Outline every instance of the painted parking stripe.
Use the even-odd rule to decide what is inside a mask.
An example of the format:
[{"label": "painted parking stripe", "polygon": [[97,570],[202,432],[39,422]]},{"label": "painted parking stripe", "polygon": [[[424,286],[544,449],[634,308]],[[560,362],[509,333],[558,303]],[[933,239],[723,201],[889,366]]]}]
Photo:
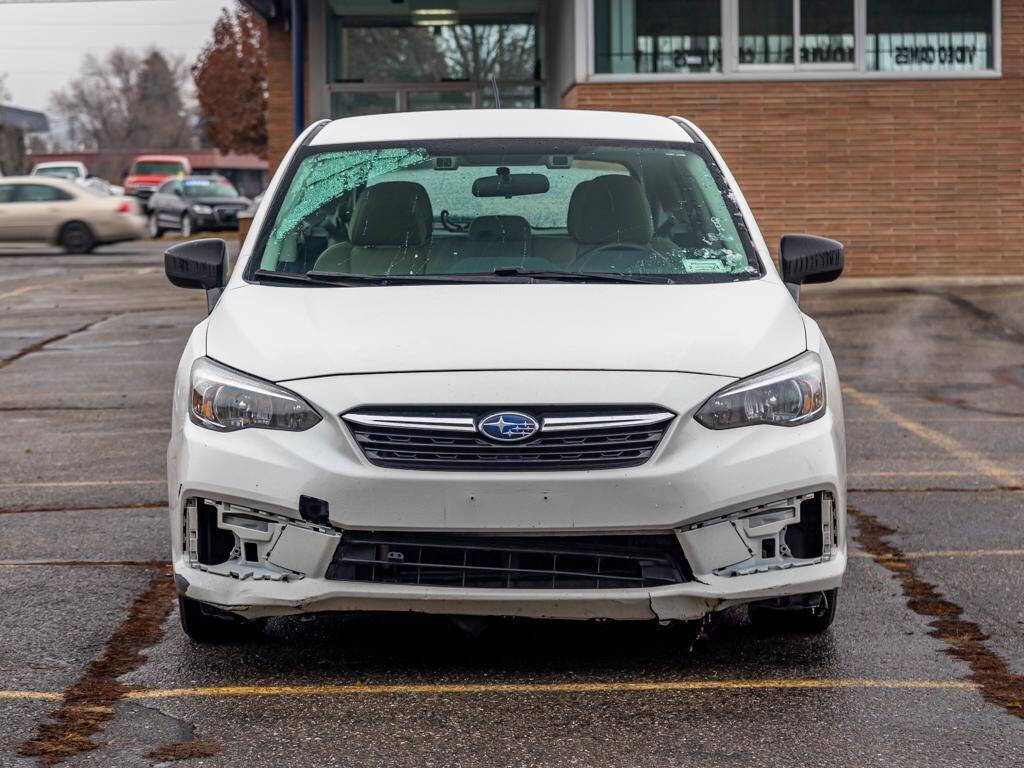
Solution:
[{"label": "painted parking stripe", "polygon": [[362,684],[283,686],[232,686],[141,690],[127,693],[125,697],[140,699],[198,697],[293,696],[352,696],[407,694],[476,694],[499,693],[525,694],[540,693],[592,693],[780,689],[962,689],[973,690],[977,685],[963,681],[844,679],[780,679],[776,680],[658,681],[640,682],[549,683],[417,684],[392,684],[370,685]]},{"label": "painted parking stripe", "polygon": [[[997,557],[1019,557],[1024,556],[1024,549],[977,549],[975,550],[947,550],[911,551],[903,553],[903,557],[909,559],[948,558]],[[851,557],[882,559],[891,559],[883,557],[875,556],[870,553],[858,550],[850,552]]]},{"label": "painted parking stripe", "polygon": [[43,287],[42,285],[32,285],[23,287],[1,294],[0,295],[0,300],[2,300],[15,297],[15,296],[22,295],[31,291],[37,290]]},{"label": "painted parking stripe", "polygon": [[982,454],[967,447],[952,437],[899,414],[877,398],[850,386],[844,386],[842,392],[857,402],[870,408],[883,417],[922,439],[939,447],[965,464],[973,467],[977,472],[997,481],[1002,485],[1011,486],[1020,485],[1017,475],[989,459]]},{"label": "painted parking stripe", "polygon": [[94,480],[60,481],[9,482],[0,483],[0,490],[9,489],[56,488],[95,487],[111,486],[144,485],[166,484],[166,479],[133,479],[131,480]]},{"label": "painted parking stripe", "polygon": [[[125,699],[215,698],[270,696],[342,696],[466,694],[510,693],[515,694],[576,693],[616,693],[651,692],[813,689],[915,690],[976,690],[976,684],[957,680],[813,679],[741,680],[563,683],[405,684],[365,685],[359,684],[287,686],[230,686],[137,690],[126,692]],[[0,699],[62,699],[62,693],[39,691],[0,690]]]},{"label": "painted parking stripe", "polygon": [[127,698],[143,699],[193,697],[285,696],[431,694],[522,693],[578,693],[780,689],[830,689],[834,688],[899,689],[975,689],[975,684],[963,681],[848,679],[780,679],[776,680],[746,680],[559,683],[406,684],[362,684],[281,686],[230,686],[140,690],[127,693]]}]

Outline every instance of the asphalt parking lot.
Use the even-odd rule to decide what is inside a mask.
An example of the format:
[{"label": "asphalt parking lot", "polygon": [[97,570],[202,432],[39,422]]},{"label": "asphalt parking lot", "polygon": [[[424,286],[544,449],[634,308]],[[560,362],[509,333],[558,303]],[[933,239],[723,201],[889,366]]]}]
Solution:
[{"label": "asphalt parking lot", "polygon": [[473,638],[442,618],[403,616],[325,617],[275,620],[259,644],[214,648],[193,646],[179,630],[166,565],[168,542],[164,465],[173,371],[188,332],[206,313],[202,295],[170,287],[162,273],[161,243],[140,243],[73,257],[50,251],[0,250],[0,765],[178,766],[237,766],[779,766],[1019,766],[1024,746],[1024,284],[846,284],[806,292],[804,305],[828,334],[844,380],[853,530],[851,561],[834,628],[821,637],[759,635],[738,610],[721,617],[691,649],[687,632],[640,625],[500,622]]}]

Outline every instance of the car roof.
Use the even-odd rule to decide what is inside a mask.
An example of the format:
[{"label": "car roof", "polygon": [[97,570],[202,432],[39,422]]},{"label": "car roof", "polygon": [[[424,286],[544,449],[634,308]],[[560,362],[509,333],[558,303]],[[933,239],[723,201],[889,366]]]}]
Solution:
[{"label": "car roof", "polygon": [[183,162],[187,163],[188,159],[184,156],[176,155],[162,155],[155,154],[151,155],[139,155],[134,158],[134,162],[143,161],[168,161]]},{"label": "car roof", "polygon": [[73,160],[66,160],[64,161],[48,161],[36,163],[32,166],[35,168],[54,167],[66,167],[71,166],[80,167],[84,167],[84,162]]},{"label": "car roof", "polygon": [[22,176],[12,176],[2,177],[2,184],[12,183],[19,184],[39,184],[56,186],[70,190],[78,189],[81,187],[72,180],[59,177],[47,176],[43,176],[21,175]]},{"label": "car roof", "polygon": [[559,110],[535,109],[474,109],[359,116],[334,120],[317,133],[310,144],[314,146],[353,143],[370,143],[415,140],[439,140],[485,138],[580,138],[618,141],[631,140],[691,143],[691,139],[680,124],[666,117],[634,113],[606,112],[569,109]]}]

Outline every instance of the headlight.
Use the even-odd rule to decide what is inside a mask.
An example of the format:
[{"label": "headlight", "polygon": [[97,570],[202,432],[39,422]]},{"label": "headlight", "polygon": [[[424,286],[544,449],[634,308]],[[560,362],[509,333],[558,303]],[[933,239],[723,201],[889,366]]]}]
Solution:
[{"label": "headlight", "polygon": [[217,431],[232,431],[251,427],[295,431],[303,431],[318,423],[322,418],[312,407],[297,395],[271,383],[239,373],[205,358],[198,358],[193,365],[191,373],[191,395],[190,418],[197,425]]},{"label": "headlight", "polygon": [[714,430],[759,424],[793,426],[809,422],[821,417],[825,411],[826,403],[823,368],[818,354],[808,351],[786,363],[726,387],[711,397],[695,414],[695,419],[704,426]]},{"label": "headlight", "polygon": [[213,213],[212,207],[207,205],[196,204],[191,206],[192,211],[196,214],[201,215],[209,215]]}]

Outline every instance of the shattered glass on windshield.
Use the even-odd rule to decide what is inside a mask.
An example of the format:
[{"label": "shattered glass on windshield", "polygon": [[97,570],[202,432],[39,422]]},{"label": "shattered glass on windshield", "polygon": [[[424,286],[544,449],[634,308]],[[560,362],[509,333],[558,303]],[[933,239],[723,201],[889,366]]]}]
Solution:
[{"label": "shattered glass on windshield", "polygon": [[734,200],[701,149],[630,144],[604,144],[559,140],[466,140],[424,145],[316,152],[302,159],[279,208],[258,263],[261,271],[303,276],[389,277],[470,276],[560,277],[619,276],[650,282],[713,282],[755,278],[762,274]]}]

